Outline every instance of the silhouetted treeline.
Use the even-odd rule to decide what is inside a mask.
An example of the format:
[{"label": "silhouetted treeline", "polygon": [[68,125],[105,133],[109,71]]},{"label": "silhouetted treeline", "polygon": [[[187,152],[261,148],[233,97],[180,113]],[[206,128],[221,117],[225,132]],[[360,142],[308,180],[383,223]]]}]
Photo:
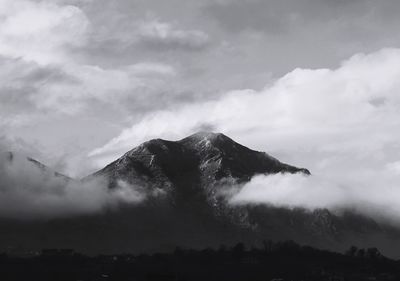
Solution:
[{"label": "silhouetted treeline", "polygon": [[377,248],[363,249],[352,247],[344,254],[336,253],[305,246],[301,246],[291,241],[273,243],[266,240],[262,248],[247,248],[241,242],[231,248],[223,245],[216,249],[195,250],[176,248],[173,253],[168,253],[133,255],[125,254],[109,256],[104,255],[93,257],[88,257],[67,249],[47,249],[33,257],[25,258],[0,255],[0,281],[21,280],[84,281],[113,280],[117,281],[148,280],[240,280],[248,281],[255,280],[327,280],[331,281],[338,280],[400,280],[400,262],[389,259],[381,255]]}]

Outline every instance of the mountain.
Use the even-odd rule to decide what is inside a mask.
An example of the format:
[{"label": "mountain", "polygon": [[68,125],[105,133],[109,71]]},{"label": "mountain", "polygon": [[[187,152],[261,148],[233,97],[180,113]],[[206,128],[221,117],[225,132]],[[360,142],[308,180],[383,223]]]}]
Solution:
[{"label": "mountain", "polygon": [[194,221],[200,219],[210,221],[217,219],[244,226],[250,226],[248,219],[249,215],[246,209],[233,208],[227,204],[221,194],[223,187],[229,185],[245,183],[258,174],[299,173],[311,175],[307,169],[299,168],[283,163],[266,153],[252,150],[234,141],[222,133],[199,132],[178,141],[169,141],[161,139],[154,139],[146,142],[131,150],[118,159],[92,175],[88,178],[101,177],[108,179],[110,189],[118,188],[119,183],[142,187],[147,194],[164,192],[177,213],[192,213]]},{"label": "mountain", "polygon": [[[18,252],[30,250],[35,251],[45,248],[72,248],[82,252],[91,254],[132,252],[133,253],[162,251],[170,250],[178,246],[192,248],[217,247],[221,244],[232,245],[240,241],[253,245],[261,245],[265,239],[278,240],[292,239],[300,243],[336,250],[344,250],[353,244],[363,247],[377,246],[386,254],[399,256],[400,250],[398,246],[400,239],[400,232],[389,225],[378,223],[367,217],[348,211],[336,214],[324,209],[311,211],[300,209],[290,209],[259,205],[236,206],[229,204],[223,194],[225,188],[233,185],[239,188],[257,174],[300,173],[306,176],[312,176],[307,169],[295,167],[281,162],[266,153],[252,150],[237,143],[223,134],[204,132],[200,132],[178,141],[171,141],[156,139],[141,144],[104,168],[82,180],[82,187],[93,180],[95,184],[105,181],[110,193],[131,189],[146,195],[146,199],[139,204],[121,204],[118,209],[112,208],[99,212],[77,216],[52,218],[25,221],[9,219],[0,219],[1,228],[0,235],[0,250]],[[33,159],[27,158],[23,161],[57,177],[62,176]],[[64,177],[74,182],[75,189],[78,181]],[[8,161],[14,161],[11,153]]]},{"label": "mountain", "polygon": [[142,144],[128,152],[120,158],[108,165],[103,169],[95,173],[92,177],[101,176],[109,180],[111,189],[117,186],[119,181],[152,189],[158,189],[170,192],[184,192],[190,189],[194,191],[199,190],[210,192],[215,192],[215,186],[222,182],[239,183],[249,181],[254,175],[261,174],[290,173],[301,173],[311,175],[307,169],[299,168],[283,163],[265,153],[252,150],[235,142],[227,136],[219,133],[200,132],[178,141],[170,141],[159,139],[151,140]]},{"label": "mountain", "polygon": [[[201,245],[235,241],[239,238],[250,243],[260,243],[264,239],[292,239],[315,246],[342,249],[356,242],[369,246],[371,232],[375,237],[394,232],[395,237],[398,233],[389,227],[383,226],[368,218],[349,212],[337,215],[327,210],[308,211],[301,209],[292,210],[267,206],[231,206],[221,194],[226,186],[240,185],[247,182],[254,176],[259,174],[296,173],[312,176],[306,168],[299,168],[282,162],[264,152],[254,151],[238,143],[221,133],[199,132],[178,141],[171,141],[160,139],[153,139],[134,148],[118,159],[89,177],[102,177],[108,179],[110,190],[126,184],[139,187],[149,195],[146,205],[163,211],[163,223],[171,232],[178,231],[173,236],[179,241],[189,247],[195,245],[194,240],[206,242]],[[158,220],[161,212],[155,212],[156,219],[149,217],[149,221]],[[161,194],[165,196],[152,197],[151,194]]]}]

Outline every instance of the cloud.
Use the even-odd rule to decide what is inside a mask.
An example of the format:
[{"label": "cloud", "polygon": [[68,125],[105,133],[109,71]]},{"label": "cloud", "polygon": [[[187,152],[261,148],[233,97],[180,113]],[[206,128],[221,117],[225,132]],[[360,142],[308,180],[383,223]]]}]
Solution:
[{"label": "cloud", "polygon": [[[290,33],[305,27],[313,28],[312,24],[324,23],[325,27],[333,23],[340,28],[344,26],[351,27],[356,21],[363,21],[367,18],[380,18],[385,21],[386,8],[398,10],[398,4],[394,1],[388,1],[386,5],[377,5],[374,1],[364,0],[354,0],[350,1],[334,0],[299,0],[295,1],[291,0],[274,1],[266,0],[248,0],[242,1],[232,0],[230,1],[213,1],[204,6],[204,13],[210,17],[226,30],[233,32],[250,31],[256,31],[279,35],[279,33]],[[369,29],[369,25],[365,26],[364,29],[361,25],[356,27],[359,30]],[[375,22],[375,27],[383,22]]]},{"label": "cloud", "polygon": [[248,183],[241,187],[229,188],[225,192],[229,202],[233,205],[266,205],[290,208],[297,208],[299,207],[311,210],[326,208],[339,213],[344,210],[351,210],[378,220],[385,220],[397,224],[400,222],[400,190],[399,188],[400,178],[397,161],[395,164],[395,172],[393,173],[391,165],[384,167],[378,171],[374,171],[356,170],[351,172],[351,175],[322,175],[306,176],[298,174],[280,174],[264,176],[260,175],[255,177]]},{"label": "cloud", "polygon": [[140,20],[131,21],[131,18],[121,17],[112,20],[110,24],[102,29],[95,30],[91,38],[91,46],[87,46],[89,51],[114,57],[121,56],[128,58],[134,53],[148,57],[156,56],[160,52],[178,51],[178,53],[203,51],[211,45],[211,39],[209,34],[202,30],[194,28],[186,28],[177,21],[166,21],[149,15]]},{"label": "cloud", "polygon": [[76,64],[54,65],[39,65],[34,62],[28,62],[18,59],[3,58],[0,68],[0,76],[3,80],[0,90],[0,108],[5,108],[0,114],[14,123],[19,118],[26,120],[23,116],[29,115],[29,118],[33,118],[35,114],[39,114],[50,110],[54,113],[75,114],[93,107],[94,102],[111,105],[118,107],[126,107],[126,101],[145,103],[139,93],[147,93],[149,103],[151,95],[158,95],[160,87],[165,90],[164,81],[176,75],[176,71],[172,66],[160,63],[150,62],[143,62],[114,69],[105,69],[98,66]]},{"label": "cloud", "polygon": [[[314,141],[328,141],[326,137],[347,138],[345,141],[360,140],[355,129],[364,132],[374,129],[381,133],[366,140],[364,146],[376,139],[393,138],[391,128],[397,125],[397,108],[399,100],[396,94],[399,84],[396,78],[399,73],[400,51],[396,49],[385,49],[378,52],[366,55],[359,54],[342,63],[340,67],[334,70],[326,69],[296,69],[259,92],[252,90],[241,90],[229,92],[219,100],[183,106],[178,109],[155,112],[147,115],[139,122],[126,129],[117,137],[113,139],[103,147],[98,149],[97,153],[113,150],[123,151],[140,142],[158,135],[174,138],[184,136],[202,124],[209,124],[218,130],[239,136],[252,129],[253,134],[268,134],[270,141],[271,137],[292,136],[301,136],[300,142],[302,138],[317,135],[323,138]],[[383,104],[377,105],[373,103],[378,99],[385,100]],[[326,151],[336,144],[329,141],[329,145],[324,147]],[[296,141],[291,144],[296,146]]]},{"label": "cloud", "polygon": [[[265,202],[299,205],[309,207],[325,206],[332,207],[341,201],[357,207],[356,198],[368,205],[386,205],[397,194],[395,188],[400,182],[398,175],[398,164],[400,160],[400,146],[398,142],[400,135],[400,99],[398,93],[400,89],[400,49],[383,49],[369,54],[358,54],[345,61],[337,69],[296,69],[259,91],[249,90],[241,90],[230,92],[217,100],[183,106],[170,111],[164,110],[149,114],[103,146],[92,151],[90,155],[98,164],[118,156],[140,143],[151,138],[160,137],[171,139],[178,139],[191,133],[204,124],[217,131],[221,131],[242,143],[256,149],[266,151],[286,162],[311,169],[313,176],[304,180],[298,176],[267,178],[267,183],[289,186],[293,183],[298,183],[294,190],[282,188],[283,196]],[[310,197],[309,201],[301,197],[302,192]],[[313,198],[321,197],[320,205]],[[388,196],[377,196],[381,191]],[[292,198],[292,192],[301,196]],[[258,184],[259,179],[255,179],[252,184]],[[317,196],[311,196],[314,191]]]},{"label": "cloud", "polygon": [[140,203],[145,200],[147,195],[142,189],[121,182],[118,188],[109,191],[106,179],[99,178],[95,178],[85,181],[76,181],[54,173],[51,169],[44,167],[30,160],[21,154],[8,153],[0,152],[0,217],[16,219],[45,219],[59,217],[82,215],[86,215],[114,209],[123,204],[135,205]]},{"label": "cloud", "polygon": [[[317,1],[313,0],[287,1],[230,0],[176,3],[161,3],[157,1],[84,1],[78,0],[56,1],[0,0],[0,124],[2,135],[17,136],[42,149],[41,158],[53,166],[56,158],[64,160],[67,172],[94,170],[91,164],[82,165],[84,154],[96,147],[91,154],[98,168],[141,142],[156,137],[177,139],[202,128],[222,131],[248,146],[269,152],[284,161],[309,168],[315,174],[341,170],[339,176],[362,165],[378,168],[399,161],[397,139],[398,121],[397,79],[398,51],[389,49],[367,55],[360,54],[337,67],[337,60],[361,50],[368,52],[382,46],[397,46],[399,41],[394,29],[398,26],[398,2],[390,0],[382,4],[375,1]],[[248,87],[259,89],[267,79],[265,73],[271,73],[272,77],[296,66],[316,67],[335,65],[330,69],[296,69],[262,90],[241,90],[220,94],[229,89]],[[123,128],[123,132],[107,144],[101,145]],[[203,5],[209,6],[204,15]]]},{"label": "cloud", "polygon": [[191,50],[202,49],[209,44],[209,36],[205,32],[198,30],[185,30],[177,28],[174,24],[157,20],[147,20],[139,23],[138,24],[137,34],[138,38],[138,42],[157,49],[168,47],[170,49],[186,49]]},{"label": "cloud", "polygon": [[21,58],[27,61],[33,61],[41,64],[58,63],[68,59],[67,53],[69,48],[82,46],[86,41],[90,23],[84,12],[75,6],[69,5],[59,5],[55,3],[42,1],[38,2],[22,0],[0,0],[0,54],[12,58]]},{"label": "cloud", "polygon": [[[76,6],[47,1],[7,0],[0,0],[0,59],[2,63],[0,67],[0,77],[3,82],[0,90],[2,105],[7,108],[2,114],[9,120],[25,119],[20,115],[52,111],[70,114],[75,114],[91,107],[96,103],[111,104],[116,107],[141,103],[144,108],[151,103],[151,97],[167,90],[164,80],[177,75],[174,67],[160,62],[146,61],[126,64],[114,67],[104,67],[93,64],[87,64],[79,56],[79,51],[88,47],[90,37],[93,33],[91,23],[83,10]],[[183,40],[184,44],[201,44],[201,32],[176,30],[169,25],[160,23],[160,28],[153,29],[143,24],[141,36],[154,39],[169,40],[173,43]],[[141,94],[146,94],[149,100],[144,100]]]},{"label": "cloud", "polygon": [[[54,166],[64,162],[62,170],[74,174],[79,170],[79,176],[92,170],[91,165],[82,163],[85,153],[99,140],[108,135],[114,135],[121,125],[145,112],[161,108],[179,101],[184,94],[182,89],[174,85],[180,74],[179,65],[153,56],[149,57],[136,56],[132,59],[127,59],[120,54],[111,55],[103,53],[99,55],[110,59],[111,63],[88,55],[95,37],[102,29],[107,29],[105,33],[106,39],[111,38],[117,33],[103,27],[105,16],[99,24],[95,9],[100,5],[95,1],[68,1],[0,0],[0,98],[0,122],[1,136],[22,138],[41,149],[40,158]],[[183,40],[189,42],[196,37],[197,32],[186,34],[184,30],[172,25],[168,29],[168,37],[177,35],[176,31],[182,31]],[[139,38],[138,34],[131,36],[131,29],[123,34],[129,37]],[[134,27],[138,33],[139,22],[135,20]],[[112,47],[124,46],[120,41]],[[76,161],[80,164],[77,170]],[[132,50],[132,54],[138,53]]]},{"label": "cloud", "polygon": [[171,76],[175,75],[175,70],[170,66],[158,63],[137,63],[139,64],[130,65],[115,69],[105,69],[99,66],[85,65],[66,65],[63,69],[70,77],[74,77],[76,83],[48,83],[44,84],[33,98],[38,108],[49,108],[58,110],[67,113],[75,113],[93,105],[92,101],[115,106],[124,106],[127,99],[132,99],[137,102],[141,101],[141,97],[138,93],[147,93],[149,100],[151,95],[156,95],[160,85],[164,84],[164,80]]},{"label": "cloud", "polygon": [[69,83],[75,84],[79,81],[75,77],[65,72],[62,68],[55,66],[41,66],[34,62],[29,62],[19,59],[0,57],[1,66],[0,67],[0,76],[3,82],[0,86],[0,108],[2,109],[0,115],[5,119],[9,119],[14,122],[18,119],[17,115],[22,111],[25,115],[30,114],[36,110],[34,97],[37,96],[39,91],[49,85],[59,84],[63,85]]},{"label": "cloud", "polygon": [[160,63],[145,62],[143,63],[139,63],[132,65],[131,65],[127,68],[134,73],[134,74],[142,76],[143,75],[169,75],[173,76],[176,75],[176,70],[172,67],[169,65],[160,64]]}]

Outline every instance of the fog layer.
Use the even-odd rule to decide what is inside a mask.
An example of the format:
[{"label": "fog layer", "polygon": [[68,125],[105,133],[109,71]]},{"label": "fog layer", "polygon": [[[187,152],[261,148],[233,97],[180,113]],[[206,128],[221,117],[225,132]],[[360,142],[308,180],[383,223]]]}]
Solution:
[{"label": "fog layer", "polygon": [[0,153],[0,217],[5,218],[30,219],[43,219],[76,215],[85,215],[115,209],[121,204],[136,204],[145,199],[145,194],[135,187],[121,183],[118,189],[112,190],[108,189],[106,180],[101,178],[95,178],[85,181],[77,181],[56,173],[50,169],[22,155],[11,153]]}]

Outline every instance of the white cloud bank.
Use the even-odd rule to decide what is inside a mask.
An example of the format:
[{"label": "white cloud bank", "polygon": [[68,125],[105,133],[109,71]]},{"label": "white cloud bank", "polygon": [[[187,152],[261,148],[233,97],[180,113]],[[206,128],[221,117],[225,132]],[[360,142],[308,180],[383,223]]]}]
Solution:
[{"label": "white cloud bank", "polygon": [[281,146],[296,146],[310,143],[309,148],[314,148],[315,144],[321,145],[325,151],[332,150],[338,146],[342,147],[355,148],[359,145],[372,149],[385,144],[391,139],[395,139],[393,129],[398,126],[400,91],[400,49],[385,49],[378,52],[366,55],[359,54],[342,63],[340,67],[334,70],[326,69],[296,69],[259,92],[251,90],[239,90],[228,93],[219,100],[196,104],[192,104],[169,111],[160,111],[146,115],[140,122],[134,124],[104,146],[93,151],[93,155],[115,151],[121,153],[147,139],[159,136],[174,138],[183,137],[205,124],[209,124],[216,129],[240,139],[247,138],[254,142],[255,136],[269,136],[265,138],[258,138],[257,146],[266,141],[271,145],[279,139]]},{"label": "white cloud bank", "polygon": [[[144,101],[142,95],[147,95],[148,99],[157,99],[161,91],[167,90],[166,81],[177,74],[175,68],[165,63],[154,61],[144,61],[111,67],[106,67],[88,63],[79,52],[90,46],[94,27],[89,18],[82,9],[74,5],[68,5],[51,1],[7,0],[0,0],[0,79],[4,81],[0,87],[0,98],[7,107],[17,107],[18,116],[13,115],[10,119],[23,118],[26,113],[17,106],[21,104],[20,99],[32,112],[33,106],[37,112],[50,112],[72,114],[76,114],[94,107],[97,103],[101,105],[112,105],[123,109],[130,103],[149,103],[152,101]],[[186,32],[173,29],[168,23],[154,23],[153,29],[149,24],[143,31],[143,36],[165,40],[193,40],[197,38],[197,33]],[[144,29],[142,24],[136,23],[135,29]]]},{"label": "white cloud bank", "polygon": [[77,7],[72,5],[59,5],[55,3],[42,1],[38,2],[23,0],[0,0],[0,54],[14,58],[22,58],[28,61],[33,61],[41,64],[45,64],[63,61],[67,59],[65,46],[76,47],[82,46],[86,41],[90,23],[84,12]]},{"label": "white cloud bank", "polygon": [[234,200],[278,205],[301,206],[310,208],[323,207],[335,208],[344,206],[357,208],[367,213],[367,208],[362,206],[378,207],[390,214],[400,213],[396,206],[400,206],[400,142],[400,49],[384,49],[370,54],[358,54],[345,61],[336,69],[296,69],[260,91],[244,90],[230,92],[219,100],[185,106],[171,111],[161,111],[148,115],[139,122],[126,129],[118,136],[102,147],[95,149],[90,155],[102,165],[105,161],[118,156],[143,141],[156,137],[175,139],[183,137],[195,131],[206,124],[253,148],[266,151],[286,162],[309,168],[313,176],[309,178],[304,178],[294,175],[284,176],[280,175],[264,178],[256,178],[238,194]]},{"label": "white cloud bank", "polygon": [[390,170],[382,170],[377,173],[373,172],[366,174],[361,179],[359,173],[354,173],[353,177],[347,178],[350,175],[343,175],[342,177],[332,178],[317,175],[311,176],[306,176],[298,174],[279,174],[266,176],[260,175],[253,178],[250,182],[239,188],[234,188],[230,189],[226,192],[228,200],[232,205],[244,205],[248,204],[257,205],[267,204],[266,205],[290,208],[295,208],[300,207],[312,210],[320,208],[326,208],[339,213],[344,210],[351,210],[371,217],[379,221],[383,220],[397,224],[400,222],[400,176],[391,174]]}]

